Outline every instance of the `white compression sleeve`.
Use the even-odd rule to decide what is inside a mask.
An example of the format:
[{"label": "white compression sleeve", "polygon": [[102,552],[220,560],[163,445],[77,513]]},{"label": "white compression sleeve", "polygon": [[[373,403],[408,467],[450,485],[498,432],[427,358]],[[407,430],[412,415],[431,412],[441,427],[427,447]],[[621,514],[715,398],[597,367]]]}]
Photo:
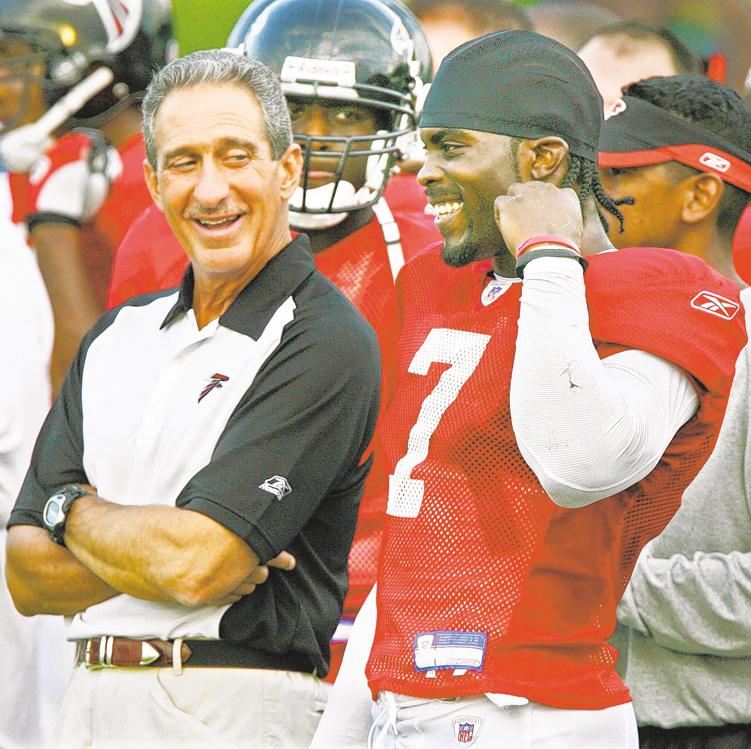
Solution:
[{"label": "white compression sleeve", "polygon": [[600,360],[591,338],[582,267],[568,258],[536,258],[526,266],[510,394],[512,423],[520,451],[554,502],[565,507],[583,506],[615,494],[642,479],[656,465],[677,430],[697,411],[698,397],[687,375],[675,365],[645,352],[630,349]]},{"label": "white compression sleeve", "polygon": [[356,618],[350,634],[342,664],[335,683],[330,692],[327,706],[309,749],[361,749],[366,746],[371,723],[371,694],[365,675],[365,669],[374,638],[376,622],[376,586],[374,585]]}]

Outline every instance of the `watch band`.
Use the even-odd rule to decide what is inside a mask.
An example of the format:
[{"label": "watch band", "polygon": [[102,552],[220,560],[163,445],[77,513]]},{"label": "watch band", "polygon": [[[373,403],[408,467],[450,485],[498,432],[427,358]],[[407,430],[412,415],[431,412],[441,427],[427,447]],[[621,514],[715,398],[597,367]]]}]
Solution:
[{"label": "watch band", "polygon": [[[50,536],[51,540],[61,546],[65,547],[64,535],[67,519],[73,502],[83,496],[91,493],[78,484],[71,484],[64,487],[50,497],[45,507],[44,518],[44,522]],[[59,503],[59,519],[52,525],[48,524],[46,519],[47,509],[52,501]]]}]

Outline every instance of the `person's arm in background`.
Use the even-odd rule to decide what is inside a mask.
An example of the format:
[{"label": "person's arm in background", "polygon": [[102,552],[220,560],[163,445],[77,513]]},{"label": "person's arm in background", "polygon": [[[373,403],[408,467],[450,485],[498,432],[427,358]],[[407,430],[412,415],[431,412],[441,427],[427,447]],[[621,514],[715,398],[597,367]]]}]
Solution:
[{"label": "person's arm in background", "polygon": [[[749,657],[751,653],[751,443],[749,437],[751,398],[749,376],[751,352],[747,346],[739,357],[726,413],[715,450],[684,496],[683,505],[662,535],[643,550],[617,611],[619,621],[653,640],[660,646],[681,652],[729,657]],[[698,550],[692,553],[671,553],[674,547],[684,549],[707,544],[703,537],[713,532],[722,546],[725,527],[734,536],[744,536],[750,541],[742,548],[728,552]]]},{"label": "person's arm in background", "polygon": [[34,226],[30,231],[30,240],[35,249],[40,269],[48,291],[55,323],[55,336],[50,368],[53,393],[57,393],[67,370],[84,335],[96,321],[102,310],[88,279],[82,258],[80,226],[50,220]]},{"label": "person's arm in background", "polygon": [[33,189],[24,217],[29,230],[29,239],[36,252],[38,263],[48,291],[55,321],[55,337],[50,370],[54,394],[58,392],[66,372],[84,335],[96,321],[103,308],[86,269],[81,228],[92,220],[108,195],[111,181],[117,177],[121,164],[117,151],[95,130],[86,134],[76,133],[60,141],[30,172]]},{"label": "person's arm in background", "polygon": [[751,551],[723,553],[715,552],[696,552],[690,557],[678,553],[666,559],[651,556],[649,545],[640,556],[628,587],[618,607],[617,614],[619,622],[654,640],[656,644],[679,652],[729,657],[751,657]]}]

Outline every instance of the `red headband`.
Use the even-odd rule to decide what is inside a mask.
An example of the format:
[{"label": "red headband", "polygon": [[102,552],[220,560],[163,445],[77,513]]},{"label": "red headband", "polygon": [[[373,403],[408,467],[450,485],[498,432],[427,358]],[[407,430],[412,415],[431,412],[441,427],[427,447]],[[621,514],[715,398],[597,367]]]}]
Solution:
[{"label": "red headband", "polygon": [[732,155],[715,147],[699,144],[684,144],[680,145],[668,145],[640,151],[600,152],[598,162],[601,167],[636,167],[676,161],[701,171],[716,174],[723,180],[751,194],[751,165]]}]

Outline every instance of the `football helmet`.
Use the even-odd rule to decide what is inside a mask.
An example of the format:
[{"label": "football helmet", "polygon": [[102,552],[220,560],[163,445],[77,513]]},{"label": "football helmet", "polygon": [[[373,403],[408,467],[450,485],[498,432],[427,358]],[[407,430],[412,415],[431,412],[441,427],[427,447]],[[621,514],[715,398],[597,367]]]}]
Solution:
[{"label": "football helmet", "polygon": [[[72,124],[97,126],[139,98],[151,79],[154,67],[164,65],[174,50],[169,0],[1,0],[0,5],[0,86],[21,79],[27,92],[30,84],[43,88],[46,105],[50,106],[99,67],[106,66],[113,71],[113,82],[83,105]],[[25,94],[17,111],[2,121],[2,130],[7,132],[24,118]]]},{"label": "football helmet", "polygon": [[[240,42],[247,57],[264,62],[280,76],[285,96],[298,101],[316,101],[329,105],[336,103],[362,106],[375,114],[374,132],[348,136],[295,133],[295,139],[303,148],[304,166],[301,184],[290,201],[291,223],[298,228],[324,228],[341,222],[348,213],[375,203],[381,195],[393,166],[414,137],[418,117],[417,103],[433,71],[428,46],[417,20],[399,0],[256,0],[239,19],[228,40],[230,45]],[[354,185],[342,177],[349,160],[366,160],[364,185]],[[313,188],[308,174],[325,162],[333,178],[327,183]]]}]

